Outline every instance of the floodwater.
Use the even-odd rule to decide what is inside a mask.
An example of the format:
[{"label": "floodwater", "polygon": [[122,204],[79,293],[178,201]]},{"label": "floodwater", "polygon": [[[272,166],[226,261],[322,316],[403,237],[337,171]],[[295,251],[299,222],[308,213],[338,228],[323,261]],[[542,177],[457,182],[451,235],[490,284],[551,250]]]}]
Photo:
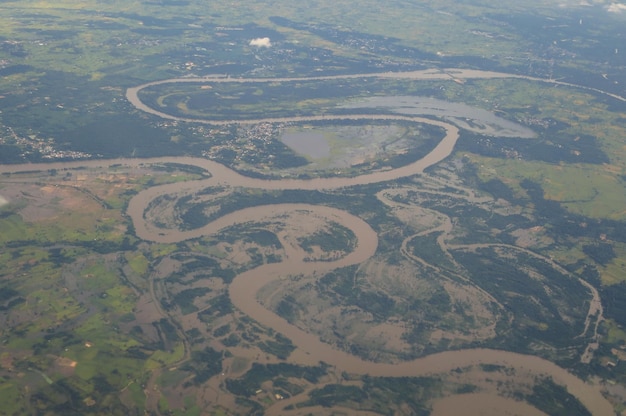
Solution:
[{"label": "floodwater", "polygon": [[[329,207],[304,204],[280,204],[244,209],[222,217],[199,229],[184,231],[157,228],[145,220],[143,215],[150,202],[159,195],[195,192],[210,186],[240,186],[264,189],[332,189],[388,181],[417,174],[450,155],[459,136],[458,128],[446,122],[406,115],[367,116],[327,116],[263,120],[268,121],[278,120],[383,119],[410,120],[442,127],[446,133],[440,143],[425,157],[411,164],[396,169],[349,178],[319,178],[308,180],[268,180],[245,177],[218,163],[198,158],[160,158],[143,160],[129,159],[85,161],[36,165],[30,164],[0,166],[0,173],[36,170],[63,169],[82,167],[106,167],[116,164],[139,166],[144,164],[173,162],[197,166],[205,169],[213,175],[208,179],[156,186],[143,191],[131,199],[128,210],[138,236],[146,240],[160,242],[176,242],[215,233],[224,228],[237,223],[266,220],[298,211],[310,212],[338,223],[352,230],[357,238],[357,245],[351,253],[333,262],[305,262],[301,255],[289,254],[282,263],[266,264],[236,276],[228,288],[232,303],[245,314],[291,339],[297,348],[288,359],[293,363],[315,365],[322,361],[348,373],[393,377],[441,374],[455,369],[480,364],[495,364],[551,377],[557,383],[562,384],[595,415],[614,415],[612,406],[602,395],[597,386],[588,384],[551,362],[538,357],[497,350],[479,349],[448,351],[401,363],[374,363],[335,349],[315,336],[291,324],[257,302],[256,295],[260,288],[269,283],[305,271],[312,279],[336,268],[364,262],[375,253],[378,241],[376,232],[363,220],[344,211]],[[534,414],[523,404],[516,404],[496,396],[485,397],[472,395],[464,397],[453,396],[435,403],[435,414],[472,414],[464,411],[478,405],[477,412],[487,409],[489,405],[501,410],[511,404],[517,414]],[[145,106],[136,96],[139,90],[156,82],[128,90],[127,97],[137,108],[165,118],[174,118]],[[446,73],[423,71],[402,75],[414,79],[449,79],[452,69]],[[479,78],[505,77],[510,75],[477,71],[461,72]],[[516,127],[503,125],[497,120],[496,127],[502,130],[509,128],[517,134]],[[209,82],[185,79],[179,82]],[[247,82],[246,80],[228,79],[232,82]],[[218,82],[230,82],[224,78]],[[459,118],[458,112],[451,118]],[[160,83],[177,81],[168,80]]]},{"label": "floodwater", "polygon": [[312,276],[319,276],[335,268],[363,262],[375,253],[378,241],[376,234],[367,223],[352,214],[330,207],[302,204],[278,204],[245,209],[222,217],[199,229],[186,231],[160,229],[144,220],[143,213],[150,202],[157,196],[162,194],[198,191],[213,185],[249,186],[272,189],[292,189],[296,187],[311,189],[350,186],[362,179],[364,183],[371,183],[377,180],[388,180],[420,172],[425,167],[445,156],[447,152],[434,150],[424,161],[394,170],[371,174],[355,178],[340,178],[305,180],[264,180],[247,178],[222,165],[207,160],[192,158],[161,158],[146,160],[127,159],[123,160],[74,162],[38,165],[33,164],[0,166],[0,172],[8,172],[72,168],[81,166],[96,167],[106,167],[115,164],[136,166],[153,163],[184,163],[206,168],[213,176],[208,179],[153,187],[139,193],[129,202],[128,213],[133,221],[138,236],[146,240],[161,242],[175,242],[216,233],[220,230],[233,224],[252,221],[262,221],[298,210],[310,211],[350,228],[355,234],[358,242],[353,252],[334,262],[304,262],[302,258],[291,256],[281,263],[264,265],[236,276],[229,288],[230,299],[236,307],[260,323],[272,328],[290,338],[298,348],[288,359],[294,363],[314,365],[322,361],[349,373],[396,377],[427,375],[448,372],[456,368],[480,364],[494,364],[530,371],[538,375],[550,376],[556,382],[567,386],[569,392],[574,395],[595,415],[613,415],[612,407],[596,387],[588,384],[551,362],[538,357],[497,350],[477,349],[450,351],[431,355],[412,361],[395,364],[369,362],[334,348],[317,337],[292,325],[257,302],[256,294],[261,287],[275,280],[306,271]]},{"label": "floodwater", "polygon": [[316,159],[330,156],[330,147],[323,134],[314,132],[295,132],[293,133],[286,133],[279,139],[286,145],[296,152],[303,155]]},{"label": "floodwater", "polygon": [[490,136],[499,137],[532,138],[536,137],[534,131],[529,128],[497,116],[492,112],[465,104],[447,101],[429,97],[413,96],[380,96],[355,100],[340,106],[342,108],[354,109],[373,108],[388,109],[398,114],[409,115],[430,115],[442,118],[457,126],[466,130]]},{"label": "floodwater", "polygon": [[435,402],[431,416],[447,416],[452,415],[475,416],[546,416],[546,414],[526,403],[498,396],[481,393],[475,393],[471,394],[464,394],[451,396]]}]

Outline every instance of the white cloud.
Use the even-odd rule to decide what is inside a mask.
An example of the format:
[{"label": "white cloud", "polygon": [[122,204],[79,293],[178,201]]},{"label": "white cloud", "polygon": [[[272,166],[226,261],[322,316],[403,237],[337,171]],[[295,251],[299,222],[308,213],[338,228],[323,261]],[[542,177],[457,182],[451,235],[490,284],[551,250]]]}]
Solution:
[{"label": "white cloud", "polygon": [[624,11],[626,11],[626,4],[614,3],[613,3],[609,5],[607,11],[613,13],[620,13]]},{"label": "white cloud", "polygon": [[560,8],[581,7],[586,7],[601,6],[610,12],[617,12],[626,11],[626,4],[623,3],[623,0],[621,3],[615,0],[563,0],[558,4]]},{"label": "white cloud", "polygon": [[559,7],[563,8],[578,7],[586,7],[601,6],[610,13],[621,13],[626,12],[626,3],[622,2],[602,0],[563,0],[559,3]]},{"label": "white cloud", "polygon": [[584,7],[591,6],[591,4],[587,1],[577,1],[575,2],[563,2],[559,4],[559,7],[564,8],[575,7],[579,6]]},{"label": "white cloud", "polygon": [[249,44],[250,46],[263,47],[270,47],[271,45],[270,38],[266,37],[262,38],[260,38],[252,39]]}]

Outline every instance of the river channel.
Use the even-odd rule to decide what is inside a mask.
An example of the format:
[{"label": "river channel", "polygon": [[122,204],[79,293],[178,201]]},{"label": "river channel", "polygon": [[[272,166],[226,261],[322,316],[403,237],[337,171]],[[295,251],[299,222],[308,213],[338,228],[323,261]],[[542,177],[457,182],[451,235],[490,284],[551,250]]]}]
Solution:
[{"label": "river channel", "polygon": [[[148,241],[172,243],[217,233],[221,230],[234,224],[261,221],[299,211],[310,212],[338,223],[352,230],[357,238],[357,244],[353,251],[344,257],[331,262],[305,262],[302,257],[294,254],[285,256],[281,263],[266,264],[236,276],[229,287],[229,295],[234,306],[260,323],[288,337],[297,348],[289,357],[289,361],[300,364],[316,365],[321,361],[348,373],[391,377],[420,376],[445,373],[455,369],[480,364],[494,364],[551,377],[556,382],[563,385],[595,415],[614,415],[613,407],[602,395],[598,387],[585,382],[550,361],[534,356],[489,349],[472,349],[442,352],[411,361],[394,364],[369,362],[324,343],[315,335],[296,327],[266,308],[257,301],[257,293],[264,285],[306,270],[308,275],[319,276],[333,269],[363,262],[375,254],[378,242],[378,235],[365,221],[347,212],[335,208],[305,204],[278,204],[245,209],[221,217],[201,228],[188,231],[159,228],[145,220],[144,213],[152,200],[161,195],[197,192],[212,186],[248,187],[269,190],[298,189],[303,190],[337,189],[359,185],[390,181],[421,173],[428,167],[440,162],[451,154],[459,137],[459,129],[450,123],[417,116],[399,115],[340,116],[298,117],[243,121],[248,123],[319,120],[375,119],[402,120],[433,125],[441,128],[445,133],[439,144],[427,155],[411,164],[395,169],[370,173],[355,177],[271,180],[246,177],[218,163],[203,159],[187,157],[172,157],[144,159],[95,160],[44,164],[6,165],[0,166],[0,173],[12,173],[28,171],[85,167],[108,167],[116,164],[135,166],[169,162],[197,166],[211,173],[211,178],[151,187],[139,193],[129,201],[128,212],[138,237]],[[160,117],[191,122],[210,122],[176,117],[150,108],[140,101],[137,94],[142,88],[160,83],[191,82],[254,82],[250,80],[223,78],[186,78],[152,83],[129,89],[126,97],[138,109]],[[452,76],[449,72],[427,71],[405,73],[404,77],[414,79],[489,78],[522,77],[499,73],[476,71],[455,71]],[[273,79],[261,82],[282,81]],[[387,72],[380,77],[391,76]],[[234,121],[223,121],[228,125]],[[282,79],[287,82],[295,79]]]}]

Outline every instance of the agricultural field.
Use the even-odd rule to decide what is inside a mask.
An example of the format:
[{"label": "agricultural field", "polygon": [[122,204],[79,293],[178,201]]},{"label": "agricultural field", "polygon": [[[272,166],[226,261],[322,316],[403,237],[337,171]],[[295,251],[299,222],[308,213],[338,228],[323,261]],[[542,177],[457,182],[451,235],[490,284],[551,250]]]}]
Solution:
[{"label": "agricultural field", "polygon": [[624,414],[626,410],[626,151],[626,51],[621,51],[626,25],[624,4],[532,1],[494,4],[483,1],[355,2],[238,1],[209,4],[193,0],[56,2],[20,0],[0,4],[0,415],[91,415],[396,414],[441,415],[488,408],[527,414]]}]

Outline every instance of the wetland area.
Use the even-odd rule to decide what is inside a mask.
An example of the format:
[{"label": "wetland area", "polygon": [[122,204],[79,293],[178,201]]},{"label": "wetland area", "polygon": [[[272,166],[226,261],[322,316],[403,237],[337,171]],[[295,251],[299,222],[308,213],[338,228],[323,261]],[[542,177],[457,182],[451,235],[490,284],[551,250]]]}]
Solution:
[{"label": "wetland area", "polygon": [[[345,211],[320,205],[300,204],[262,205],[235,211],[211,221],[202,227],[187,231],[156,226],[146,215],[157,199],[169,196],[180,198],[186,195],[202,193],[213,187],[242,187],[266,190],[331,190],[392,181],[416,175],[447,158],[452,152],[459,136],[457,127],[445,122],[424,118],[422,114],[436,115],[445,120],[466,120],[460,126],[466,128],[470,124],[483,131],[486,124],[491,126],[490,135],[508,135],[522,139],[535,137],[531,130],[500,119],[485,111],[473,111],[470,106],[454,105],[448,115],[443,102],[432,103],[425,107],[418,100],[409,106],[406,97],[355,104],[350,108],[359,108],[363,105],[395,108],[402,105],[403,119],[438,126],[447,133],[430,153],[410,164],[395,169],[369,173],[357,177],[275,180],[249,178],[217,163],[202,159],[178,158],[100,160],[37,165],[0,166],[0,172],[16,174],[22,171],[63,171],[80,168],[105,168],[109,166],[139,167],[154,164],[169,164],[198,168],[208,173],[210,178],[155,186],[140,192],[129,200],[127,211],[136,234],[142,240],[170,244],[219,234],[223,230],[237,225],[270,223],[279,219],[283,224],[283,234],[276,234],[285,252],[282,261],[258,266],[235,276],[228,286],[228,294],[234,307],[257,322],[288,338],[296,348],[289,356],[288,362],[300,365],[314,366],[321,362],[338,372],[375,377],[418,377],[449,373],[456,369],[484,365],[500,366],[539,377],[547,377],[562,385],[594,415],[610,415],[613,407],[602,396],[597,387],[582,381],[574,375],[552,363],[539,357],[492,349],[464,349],[433,354],[410,361],[391,363],[371,362],[327,344],[315,334],[299,328],[258,302],[257,294],[263,287],[299,274],[315,281],[333,270],[363,263],[376,255],[378,235],[365,221]],[[305,258],[306,252],[294,243],[301,233],[314,233],[324,222],[340,224],[352,233],[356,242],[353,248],[333,260],[313,261]],[[503,410],[518,407],[517,414],[524,414],[527,405],[485,393],[466,395],[434,402],[434,415],[446,408],[471,404],[478,413],[488,408],[492,415]],[[323,136],[315,133],[283,136],[283,140],[299,142],[313,138],[301,152],[313,157],[327,156]],[[595,334],[590,335],[592,340],[597,339],[597,323],[603,319],[596,289],[587,285],[594,300],[590,302],[586,325],[581,335],[589,335],[589,320],[595,320]],[[164,117],[171,118],[146,107],[137,97],[138,87],[130,89],[127,96],[137,108]],[[358,119],[375,120],[382,117],[394,119],[398,116],[352,115],[323,117],[327,119]],[[297,117],[292,120],[281,119],[281,121],[310,121],[310,117]],[[471,76],[489,77],[494,75],[472,71]],[[189,357],[189,345],[184,344],[184,357]],[[246,120],[257,123],[277,120]],[[211,82],[204,78],[195,82]],[[175,116],[178,121],[190,121]],[[455,249],[466,247],[456,244]],[[302,220],[309,224],[303,228]],[[473,244],[466,248],[476,249]],[[272,406],[267,411],[274,412]]]}]

